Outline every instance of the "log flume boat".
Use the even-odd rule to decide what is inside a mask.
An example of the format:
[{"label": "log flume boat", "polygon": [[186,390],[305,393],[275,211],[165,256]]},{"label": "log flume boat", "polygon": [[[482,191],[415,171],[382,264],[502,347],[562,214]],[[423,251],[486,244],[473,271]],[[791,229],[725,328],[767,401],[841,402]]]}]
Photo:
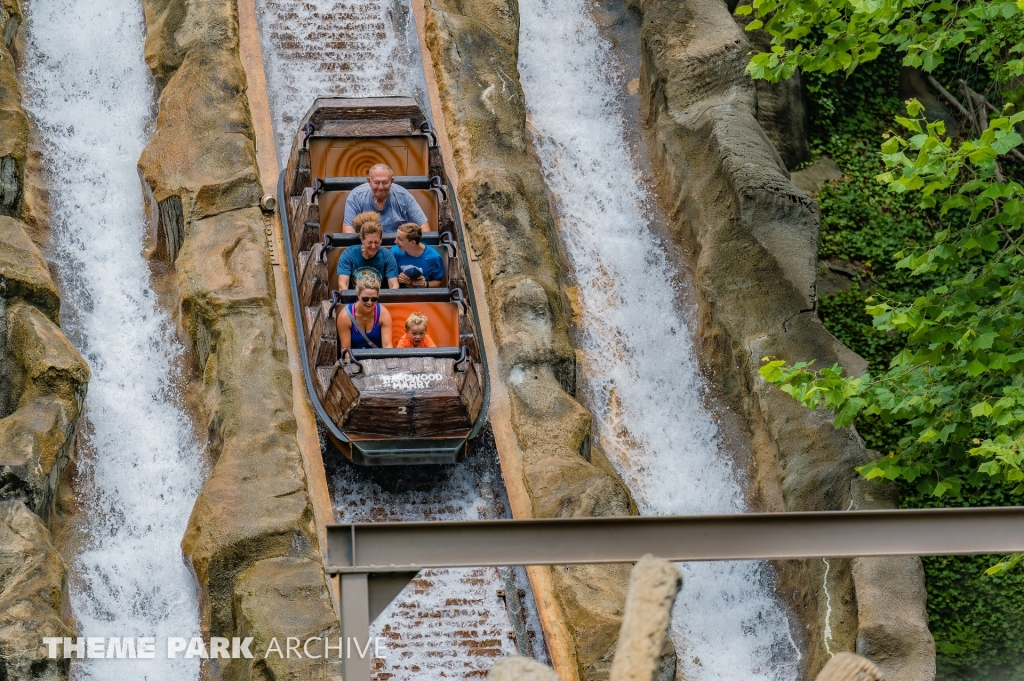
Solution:
[{"label": "log flume boat", "polygon": [[[366,466],[439,464],[454,463],[466,457],[485,420],[489,389],[484,351],[459,213],[434,132],[415,99],[403,96],[365,98],[318,98],[301,122],[293,142],[288,163],[279,180],[279,201],[297,337],[305,352],[300,352],[308,395],[330,441],[353,463]],[[370,167],[385,162],[394,170],[394,183],[407,188],[428,218],[430,231],[423,231],[423,242],[439,251],[446,269],[440,288],[380,289],[380,303],[392,314],[393,344],[397,345],[408,316],[417,312],[428,316],[429,333],[437,348],[378,348],[343,350],[340,357],[336,316],[357,298],[354,289],[339,291],[335,268],[344,248],[361,244],[357,233],[341,233],[348,192],[365,182]],[[385,232],[381,248],[391,248],[396,236]]]}]

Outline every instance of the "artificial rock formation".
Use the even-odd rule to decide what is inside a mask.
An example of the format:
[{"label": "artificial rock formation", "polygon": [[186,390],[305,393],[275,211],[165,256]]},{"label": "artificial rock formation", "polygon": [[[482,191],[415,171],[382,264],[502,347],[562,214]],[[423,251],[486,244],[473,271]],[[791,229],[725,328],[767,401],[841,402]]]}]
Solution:
[{"label": "artificial rock formation", "polygon": [[42,255],[27,235],[20,220],[0,216],[0,387],[0,498],[22,500],[36,513],[48,520],[52,512],[57,483],[65,466],[70,460],[77,423],[83,407],[89,372],[83,359],[57,326],[60,300]]},{"label": "artificial rock formation", "polygon": [[24,181],[28,134],[28,118],[21,106],[21,88],[16,76],[14,61],[10,49],[22,18],[19,0],[1,0],[0,5],[0,134],[0,203],[0,215],[19,216]]},{"label": "artificial rock formation", "polygon": [[676,565],[648,554],[635,564],[631,572],[625,613],[610,674],[610,681],[648,681],[659,677],[660,668],[664,663],[662,653],[671,624],[671,611],[677,595],[682,585],[682,574]]},{"label": "artificial rock formation", "polygon": [[[140,170],[153,198],[156,237],[150,253],[173,264],[184,329],[188,333],[202,379],[202,405],[215,467],[197,499],[182,544],[202,588],[201,608],[204,633],[213,636],[253,636],[257,644],[276,636],[339,636],[340,629],[326,578],[298,443],[282,322],[276,305],[273,275],[258,203],[261,193],[245,77],[238,54],[237,8],[231,0],[191,0],[185,3],[146,0],[147,60],[163,89],[154,137],[140,159]],[[213,679],[340,679],[340,660],[258,658],[254,660],[239,659],[211,664]]]},{"label": "artificial rock formation", "polygon": [[[479,256],[498,354],[500,374],[509,388],[513,426],[523,458],[523,470],[535,517],[609,516],[636,513],[622,481],[591,463],[591,416],[574,398],[575,362],[563,310],[551,208],[539,166],[528,153],[524,97],[517,71],[519,9],[515,0],[435,0],[426,4],[426,41],[431,54],[458,175],[458,196],[474,250]],[[559,566],[552,568],[554,589],[575,646],[576,663],[582,680],[607,678],[624,606],[628,566]]]},{"label": "artificial rock formation", "polygon": [[[644,556],[635,564],[630,573],[627,600],[613,660],[609,674],[609,681],[653,681],[657,679],[674,678],[674,669],[665,669],[664,643],[667,639],[671,623],[671,610],[683,581],[679,568],[665,560],[655,558],[649,554]],[[560,677],[551,669],[530,659],[517,656],[503,659],[493,666],[488,675],[489,681],[561,681]]]},{"label": "artificial rock formation", "polygon": [[[700,338],[704,355],[728,403],[744,416],[751,435],[755,469],[751,503],[762,510],[847,510],[856,504],[851,489],[855,467],[870,457],[854,430],[833,428],[830,414],[810,411],[761,379],[757,372],[762,356],[777,356],[789,361],[816,360],[819,367],[839,363],[852,373],[864,372],[866,364],[832,337],[814,315],[819,213],[815,201],[792,186],[785,164],[756,120],[757,89],[744,72],[751,46],[723,3],[714,0],[634,0],[642,16],[641,92],[654,139],[654,154],[671,212],[671,229],[693,251],[696,291],[701,300]],[[812,561],[779,564],[779,589],[806,626],[805,676],[812,679],[832,651],[859,649],[871,655],[878,651],[876,631],[890,634],[885,665],[905,678],[927,679],[934,676],[934,643],[920,634],[927,629],[920,562],[912,557],[878,569],[860,569],[849,561]]]},{"label": "artificial rock formation", "polygon": [[54,547],[47,525],[55,512],[60,475],[71,459],[89,378],[87,364],[59,328],[60,298],[38,245],[28,236],[23,219],[30,218],[24,190],[29,128],[10,50],[22,17],[18,0],[0,0],[0,679],[15,681],[34,679],[53,681],[67,678],[70,664],[64,659],[49,659],[41,637],[71,635],[60,614],[66,566]]},{"label": "artificial rock formation", "polygon": [[73,635],[60,618],[63,583],[68,569],[52,544],[49,532],[41,520],[18,501],[0,501],[0,679],[15,681],[57,681],[67,678],[70,660],[48,658],[46,645],[42,645],[42,637],[65,637]]},{"label": "artificial rock formation", "polygon": [[[804,101],[804,89],[801,72],[797,72],[785,81],[774,83],[764,80],[754,81],[754,117],[778,153],[786,168],[793,169],[811,159],[808,134],[809,130],[809,121]],[[769,52],[771,48],[771,37],[763,30],[757,29],[744,33],[751,49],[758,52]],[[733,17],[743,29],[754,18],[750,16]],[[730,11],[734,9],[735,0],[729,3]]]}]

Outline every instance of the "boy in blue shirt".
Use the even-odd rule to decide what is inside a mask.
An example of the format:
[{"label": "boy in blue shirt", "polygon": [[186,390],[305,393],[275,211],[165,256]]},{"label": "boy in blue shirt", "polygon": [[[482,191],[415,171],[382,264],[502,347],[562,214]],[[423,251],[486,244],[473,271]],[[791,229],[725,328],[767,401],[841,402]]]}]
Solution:
[{"label": "boy in blue shirt", "polygon": [[437,250],[422,243],[422,227],[414,223],[405,223],[398,227],[395,246],[390,249],[399,270],[398,282],[403,287],[440,287],[445,273],[443,261]]},{"label": "boy in blue shirt", "polygon": [[360,246],[351,246],[344,251],[339,259],[336,270],[339,290],[345,290],[366,271],[374,271],[381,281],[387,281],[389,288],[399,288],[399,271],[393,254],[385,249],[381,249],[383,230],[374,213],[372,219],[361,213],[355,221],[360,223]]}]

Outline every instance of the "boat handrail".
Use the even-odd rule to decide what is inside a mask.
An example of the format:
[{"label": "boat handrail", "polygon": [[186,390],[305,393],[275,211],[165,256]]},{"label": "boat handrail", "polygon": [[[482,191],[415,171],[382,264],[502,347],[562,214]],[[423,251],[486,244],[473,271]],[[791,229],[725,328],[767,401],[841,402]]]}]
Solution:
[{"label": "boat handrail", "polygon": [[[366,177],[317,177],[314,183],[314,196],[321,192],[350,191],[367,182]],[[440,189],[440,177],[433,176],[393,176],[393,183],[408,189]]]},{"label": "boat handrail", "polygon": [[[323,240],[325,248],[336,248],[360,245],[360,234],[353,232],[324,233]],[[449,234],[448,232],[440,233],[434,231],[422,233],[421,243],[433,246],[437,246],[442,244],[444,234]],[[396,233],[388,233],[383,235],[382,242],[382,247],[388,247],[395,244]]]},{"label": "boat handrail", "polygon": [[470,358],[467,346],[458,347],[420,348],[374,348],[356,349],[344,348],[341,352],[341,362],[358,366],[359,373],[364,373],[362,362],[369,360],[418,358],[455,359],[454,371],[465,372],[465,364]]},{"label": "boat handrail", "polygon": [[[450,302],[462,303],[464,299],[460,289],[439,288],[381,289],[379,293],[379,300],[380,304],[397,303],[417,303]],[[332,303],[342,303],[346,304],[356,302],[357,298],[355,289],[347,289],[342,291],[336,290],[332,291]]]}]

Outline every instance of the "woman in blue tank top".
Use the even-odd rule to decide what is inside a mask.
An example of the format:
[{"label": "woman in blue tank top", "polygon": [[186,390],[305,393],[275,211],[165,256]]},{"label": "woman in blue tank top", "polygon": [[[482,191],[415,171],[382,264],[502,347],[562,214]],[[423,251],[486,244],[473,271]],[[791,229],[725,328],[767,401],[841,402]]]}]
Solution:
[{"label": "woman in blue tank top", "polygon": [[338,336],[341,349],[392,348],[392,318],[386,308],[378,303],[379,297],[380,280],[374,273],[368,273],[356,280],[357,301],[344,307],[342,313],[337,315]]}]

